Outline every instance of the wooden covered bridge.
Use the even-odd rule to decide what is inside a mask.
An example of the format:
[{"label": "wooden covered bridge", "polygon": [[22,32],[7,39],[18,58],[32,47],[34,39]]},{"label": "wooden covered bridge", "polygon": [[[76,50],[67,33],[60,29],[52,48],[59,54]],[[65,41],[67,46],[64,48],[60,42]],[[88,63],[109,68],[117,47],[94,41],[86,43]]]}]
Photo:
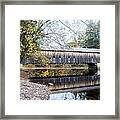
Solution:
[{"label": "wooden covered bridge", "polygon": [[61,64],[65,63],[63,64],[73,64],[88,63],[100,63],[100,54],[97,50],[97,52],[92,52],[88,51],[90,52],[86,51],[87,52],[79,51],[61,51],[63,50],[59,51],[57,50],[55,51],[45,50],[41,52],[46,56],[50,56],[51,57],[50,62],[52,63]]},{"label": "wooden covered bridge", "polygon": [[[99,89],[100,83],[100,75],[95,74],[97,75],[79,76],[66,76],[54,77],[36,78],[30,78],[30,81],[33,82],[34,82],[47,85],[49,89],[50,91],[51,89],[52,93],[68,91],[84,91],[88,90]],[[50,64],[88,64],[97,65],[95,64],[100,63],[100,51],[98,50],[94,50],[94,51],[90,49],[90,50],[83,51],[77,50],[79,51],[67,50],[41,50],[40,53],[48,57],[50,61]],[[20,63],[22,64],[39,64],[38,61],[33,58],[28,58],[30,59],[25,59],[25,60]],[[32,69],[48,69],[43,67],[41,68],[29,68]],[[53,68],[48,68],[51,69]],[[27,69],[29,69],[28,67]],[[65,69],[67,69],[66,67]],[[72,69],[71,67],[70,69]]]},{"label": "wooden covered bridge", "polygon": [[[82,51],[78,50],[80,51],[66,50],[41,50],[40,53],[48,57],[50,61],[51,64],[81,64],[92,63],[97,64],[95,63],[100,63],[100,51],[98,50],[94,51],[96,50],[93,51],[91,49],[84,51]],[[28,63],[34,64],[38,64],[38,61],[33,58],[29,58],[24,60],[20,63],[25,64],[30,64]]]}]

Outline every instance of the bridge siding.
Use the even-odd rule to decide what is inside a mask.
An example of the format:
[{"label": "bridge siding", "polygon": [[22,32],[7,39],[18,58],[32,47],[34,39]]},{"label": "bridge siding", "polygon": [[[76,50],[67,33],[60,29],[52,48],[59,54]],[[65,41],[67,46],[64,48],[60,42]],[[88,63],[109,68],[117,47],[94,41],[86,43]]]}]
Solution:
[{"label": "bridge siding", "polygon": [[[66,52],[53,52],[45,51],[41,51],[43,55],[44,54],[46,56],[50,58],[51,63],[61,64],[65,63],[63,64],[75,64],[90,63],[100,63],[100,54],[98,53],[87,53],[71,52],[72,53]],[[28,58],[30,59],[26,59],[22,61],[22,64],[28,64],[30,63],[34,64],[38,64],[38,61],[36,60],[33,59],[35,58]]]},{"label": "bridge siding", "polygon": [[[69,88],[74,88],[81,87],[90,86],[99,85],[100,83],[100,75],[96,75],[92,76],[81,76],[69,77],[65,77],[51,78],[46,78],[42,79],[30,80],[33,82],[41,83],[45,82],[43,83],[48,86],[50,90],[55,90]],[[53,85],[54,86],[48,85],[48,83],[52,83]]]},{"label": "bridge siding", "polygon": [[88,56],[53,56],[52,59],[51,63],[61,64],[65,63],[66,64],[71,63],[69,64],[74,64],[87,63],[100,63],[100,59],[96,56],[90,56],[92,57]]}]

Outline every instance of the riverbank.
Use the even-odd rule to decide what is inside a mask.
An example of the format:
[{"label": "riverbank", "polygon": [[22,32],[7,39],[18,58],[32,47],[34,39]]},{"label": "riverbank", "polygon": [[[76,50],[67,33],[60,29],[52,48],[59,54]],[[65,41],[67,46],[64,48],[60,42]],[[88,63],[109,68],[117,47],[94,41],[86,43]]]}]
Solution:
[{"label": "riverbank", "polygon": [[49,95],[50,93],[47,87],[47,86],[35,83],[30,82],[26,80],[20,80],[20,100],[48,100],[49,99]]}]

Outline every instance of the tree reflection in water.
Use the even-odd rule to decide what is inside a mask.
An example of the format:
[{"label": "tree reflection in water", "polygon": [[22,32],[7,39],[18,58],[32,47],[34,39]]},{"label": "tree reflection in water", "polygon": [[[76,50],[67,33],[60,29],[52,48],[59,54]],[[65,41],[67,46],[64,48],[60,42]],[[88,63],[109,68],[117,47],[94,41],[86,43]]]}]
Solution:
[{"label": "tree reflection in water", "polygon": [[49,100],[100,100],[100,91],[98,88],[97,90],[93,90],[82,92],[73,92],[75,93],[71,92],[61,93],[51,94],[49,98]]}]

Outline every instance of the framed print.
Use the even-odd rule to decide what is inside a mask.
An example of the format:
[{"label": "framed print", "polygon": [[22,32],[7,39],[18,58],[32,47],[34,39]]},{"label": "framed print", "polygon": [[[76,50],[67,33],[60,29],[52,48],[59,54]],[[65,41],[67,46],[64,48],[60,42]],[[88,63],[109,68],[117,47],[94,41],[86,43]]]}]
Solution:
[{"label": "framed print", "polygon": [[1,118],[16,119],[89,119],[110,119],[119,119],[119,95],[118,91],[119,87],[119,70],[118,66],[119,50],[119,2],[115,1],[43,1],[3,1],[1,4],[2,13],[1,11],[1,75]]}]

